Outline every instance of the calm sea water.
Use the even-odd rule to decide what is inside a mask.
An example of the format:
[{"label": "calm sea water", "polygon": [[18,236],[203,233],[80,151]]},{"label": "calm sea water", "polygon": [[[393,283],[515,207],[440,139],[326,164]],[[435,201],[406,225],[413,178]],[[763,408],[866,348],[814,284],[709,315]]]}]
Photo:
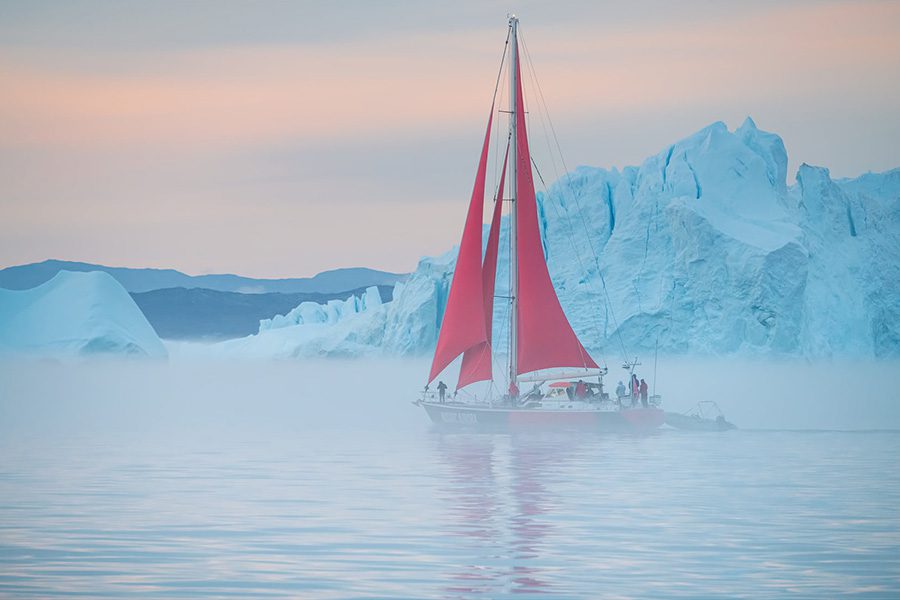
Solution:
[{"label": "calm sea water", "polygon": [[244,374],[235,379],[209,370],[162,376],[129,366],[115,369],[5,369],[0,394],[0,596],[45,598],[61,595],[96,597],[385,598],[681,598],[900,597],[900,432],[779,431],[741,430],[716,435],[667,431],[641,437],[579,434],[478,435],[437,433],[405,398],[386,393],[376,401],[345,399],[349,385],[330,372],[307,388],[289,373],[272,386]]}]

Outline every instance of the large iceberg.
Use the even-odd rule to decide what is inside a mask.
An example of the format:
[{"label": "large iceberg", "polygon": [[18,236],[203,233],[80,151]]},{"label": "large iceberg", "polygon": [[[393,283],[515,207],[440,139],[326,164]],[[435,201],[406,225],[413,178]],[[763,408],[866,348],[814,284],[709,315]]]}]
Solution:
[{"label": "large iceberg", "polygon": [[[749,117],[735,132],[719,121],[661,151],[638,167],[608,170],[581,166],[538,195],[539,222],[548,266],[563,308],[583,342],[600,360],[609,355],[611,362],[650,351],[702,355],[887,356],[900,354],[900,169],[849,180],[831,180],[827,169],[802,165],[792,186],[787,186],[787,154],[780,136],[760,130]],[[298,313],[315,313],[315,323],[299,322],[275,331],[264,326],[258,335],[236,341],[244,352],[282,356],[416,355],[429,352],[434,346],[453,271],[455,250],[440,257],[422,259],[416,271],[395,289],[393,301],[340,319],[318,317],[329,308],[298,307]],[[503,223],[496,295],[508,296],[506,261],[508,234]],[[495,340],[507,337],[508,302],[499,298],[495,306]]]},{"label": "large iceberg", "polygon": [[20,291],[0,289],[0,356],[15,356],[66,357],[103,354],[141,356],[165,359],[167,351],[154,330],[128,293],[111,275],[103,272],[75,272],[61,271],[50,280],[34,288]]}]

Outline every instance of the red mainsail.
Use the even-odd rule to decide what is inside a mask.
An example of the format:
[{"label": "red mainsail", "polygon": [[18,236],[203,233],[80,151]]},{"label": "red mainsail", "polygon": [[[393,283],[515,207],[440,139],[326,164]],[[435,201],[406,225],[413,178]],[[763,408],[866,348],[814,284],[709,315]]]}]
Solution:
[{"label": "red mainsail", "polygon": [[562,309],[552,284],[545,260],[537,218],[537,209],[525,120],[521,78],[521,72],[517,62],[516,118],[517,170],[517,185],[515,205],[518,232],[517,236],[518,280],[517,373],[521,374],[547,368],[564,367],[597,368],[596,363],[587,353],[575,334]]},{"label": "red mainsail", "polygon": [[486,334],[486,341],[464,352],[457,388],[458,389],[473,383],[492,379],[492,327],[494,296],[499,243],[499,234],[503,201],[503,195],[509,148],[507,147],[495,202],[482,270],[483,303]]},{"label": "red mainsail", "polygon": [[492,106],[468,212],[465,224],[445,312],[429,377],[429,384],[458,356],[472,347],[487,342],[487,334],[483,315],[482,248],[483,210],[486,169],[493,112]]}]

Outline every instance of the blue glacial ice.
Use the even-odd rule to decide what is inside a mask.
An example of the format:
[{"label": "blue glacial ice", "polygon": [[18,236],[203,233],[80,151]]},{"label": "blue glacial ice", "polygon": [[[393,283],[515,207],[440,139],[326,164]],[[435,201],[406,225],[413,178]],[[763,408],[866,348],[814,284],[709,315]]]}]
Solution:
[{"label": "blue glacial ice", "polygon": [[[550,272],[564,309],[580,338],[596,357],[616,362],[625,354],[645,354],[659,345],[660,352],[671,354],[822,357],[835,356],[895,356],[900,354],[900,169],[843,180],[832,180],[827,169],[802,165],[792,186],[787,183],[787,154],[780,136],[760,130],[749,117],[735,132],[719,121],[676,143],[637,166],[621,170],[579,167],[538,195],[539,220]],[[227,353],[277,357],[411,355],[428,353],[434,346],[454,266],[455,249],[441,256],[421,259],[415,272],[395,289],[393,302],[384,303],[365,297],[334,305],[299,306],[288,314],[261,322],[260,334],[222,344]],[[506,264],[507,236],[505,225],[501,231],[501,253],[496,294],[508,295]],[[495,301],[495,340],[507,336],[507,300]]]},{"label": "blue glacial ice", "polygon": [[154,330],[126,290],[109,274],[102,272],[75,272],[61,271],[50,280],[34,288],[20,291],[0,289],[0,355],[31,356],[62,358],[92,355],[123,355],[165,358],[168,352]]}]

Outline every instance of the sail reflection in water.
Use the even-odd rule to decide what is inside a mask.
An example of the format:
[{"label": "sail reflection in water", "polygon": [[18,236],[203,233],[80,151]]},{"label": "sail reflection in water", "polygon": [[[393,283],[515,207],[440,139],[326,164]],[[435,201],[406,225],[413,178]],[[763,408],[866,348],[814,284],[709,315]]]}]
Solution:
[{"label": "sail reflection in water", "polygon": [[[884,456],[865,465],[858,461],[872,451],[871,445],[900,448],[900,433],[855,434],[860,447],[849,449],[854,433],[743,432],[731,438],[695,437],[679,432],[661,432],[649,437],[540,433],[515,435],[433,433],[431,459],[444,468],[446,479],[436,499],[446,510],[439,524],[455,542],[449,543],[442,598],[544,597],[591,598],[601,593],[625,597],[657,598],[730,597],[751,592],[758,598],[779,598],[796,593],[806,597],[840,596],[868,590],[871,598],[888,598],[900,590],[900,529],[891,520],[889,505],[900,498],[900,477],[895,473],[876,478]],[[841,478],[854,492],[837,494]],[[887,496],[872,495],[875,487]]]},{"label": "sail reflection in water", "polygon": [[552,515],[553,506],[560,503],[547,489],[545,482],[556,480],[561,464],[576,453],[579,438],[560,434],[542,434],[511,436],[488,436],[476,434],[436,434],[433,441],[434,458],[448,466],[448,484],[442,491],[440,501],[447,507],[448,533],[461,539],[472,555],[447,577],[453,582],[445,588],[449,596],[479,594],[488,597],[503,593],[553,594],[561,591],[553,582],[563,565],[556,563],[550,546],[555,536]]}]

